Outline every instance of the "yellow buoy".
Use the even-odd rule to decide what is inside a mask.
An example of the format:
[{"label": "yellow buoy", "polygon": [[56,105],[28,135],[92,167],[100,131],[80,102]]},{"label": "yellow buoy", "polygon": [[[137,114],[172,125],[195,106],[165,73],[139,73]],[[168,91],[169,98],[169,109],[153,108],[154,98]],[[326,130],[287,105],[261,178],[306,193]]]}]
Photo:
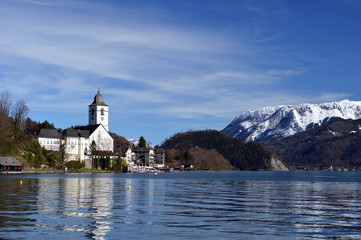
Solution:
[{"label": "yellow buoy", "polygon": [[126,187],[129,189],[131,189],[131,186]]}]

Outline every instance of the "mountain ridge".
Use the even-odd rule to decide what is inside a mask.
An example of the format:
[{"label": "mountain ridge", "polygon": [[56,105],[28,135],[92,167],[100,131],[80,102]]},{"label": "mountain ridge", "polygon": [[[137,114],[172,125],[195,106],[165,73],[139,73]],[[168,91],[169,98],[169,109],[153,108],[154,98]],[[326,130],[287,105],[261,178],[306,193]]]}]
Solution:
[{"label": "mountain ridge", "polygon": [[361,101],[351,101],[346,99],[338,102],[334,102],[315,104],[310,104],[306,103],[298,105],[293,105],[269,106],[254,110],[248,110],[235,117],[232,122],[225,127],[221,132],[222,132],[232,137],[238,138],[246,142],[253,141],[263,141],[267,139],[276,140],[291,136],[297,133],[325,124],[331,119],[335,117],[343,119],[361,119]]}]

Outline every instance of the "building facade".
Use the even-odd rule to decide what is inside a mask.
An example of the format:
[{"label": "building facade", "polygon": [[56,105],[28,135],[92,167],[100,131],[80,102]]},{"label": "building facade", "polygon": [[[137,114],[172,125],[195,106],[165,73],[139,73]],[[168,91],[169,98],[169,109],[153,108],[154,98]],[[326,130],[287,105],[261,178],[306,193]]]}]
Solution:
[{"label": "building facade", "polygon": [[56,151],[60,151],[61,135],[60,130],[54,129],[41,129],[38,135],[38,140],[41,146],[48,150]]}]

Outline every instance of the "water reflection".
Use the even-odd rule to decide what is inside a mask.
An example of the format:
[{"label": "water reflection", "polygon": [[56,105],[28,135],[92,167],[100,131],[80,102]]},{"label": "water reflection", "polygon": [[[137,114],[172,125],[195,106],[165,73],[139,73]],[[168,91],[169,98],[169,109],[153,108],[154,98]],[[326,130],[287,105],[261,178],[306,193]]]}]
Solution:
[{"label": "water reflection", "polygon": [[216,178],[212,174],[194,175],[188,178],[177,179],[177,175],[165,175],[164,178],[151,175],[102,174],[46,176],[29,175],[22,179],[23,183],[19,185],[19,177],[0,177],[0,238],[13,239],[44,238],[60,239],[66,237],[70,239],[117,239],[121,237],[127,239],[151,238],[156,239],[232,239],[359,239],[361,235],[361,186],[359,182],[335,181],[331,182],[313,181],[297,181],[279,180],[275,181],[271,179],[252,180],[258,176],[265,178],[264,173],[255,173],[251,180],[240,173],[236,175],[224,173],[217,173],[222,177]]},{"label": "water reflection", "polygon": [[[56,229],[66,231],[85,232],[87,237],[97,239],[103,239],[111,228],[111,223],[110,219],[113,213],[111,211],[113,200],[113,178],[40,178],[38,184],[38,199],[37,208],[43,218],[38,219],[38,225],[49,230]],[[51,216],[50,220],[47,216]]]}]

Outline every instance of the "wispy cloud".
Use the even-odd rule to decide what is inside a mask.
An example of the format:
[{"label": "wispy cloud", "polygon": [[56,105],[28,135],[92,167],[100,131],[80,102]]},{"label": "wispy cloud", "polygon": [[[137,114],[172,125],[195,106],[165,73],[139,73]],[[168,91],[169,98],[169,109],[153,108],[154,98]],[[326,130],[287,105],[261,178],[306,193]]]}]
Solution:
[{"label": "wispy cloud", "polygon": [[273,69],[268,71],[268,74],[273,75],[284,75],[288,76],[293,75],[298,75],[304,73],[304,71],[300,70],[281,70]]},{"label": "wispy cloud", "polygon": [[[330,88],[316,91],[293,89],[289,86],[318,67],[325,60],[299,48],[296,41],[288,41],[293,24],[289,23],[292,15],[281,1],[255,1],[210,1],[206,9],[202,4],[190,2],[165,2],[160,6],[155,3],[135,4],[130,1],[126,4],[115,1],[104,1],[100,2],[88,1],[2,0],[0,7],[0,80],[3,87],[24,100],[36,111],[75,112],[87,107],[96,91],[96,87],[100,83],[107,102],[119,118],[122,113],[131,113],[141,117],[154,114],[165,119],[199,119],[207,123],[208,119],[232,119],[234,115],[243,110],[269,105],[294,104],[310,101],[327,101],[346,97],[350,95]],[[177,11],[183,6],[187,11]]]}]

